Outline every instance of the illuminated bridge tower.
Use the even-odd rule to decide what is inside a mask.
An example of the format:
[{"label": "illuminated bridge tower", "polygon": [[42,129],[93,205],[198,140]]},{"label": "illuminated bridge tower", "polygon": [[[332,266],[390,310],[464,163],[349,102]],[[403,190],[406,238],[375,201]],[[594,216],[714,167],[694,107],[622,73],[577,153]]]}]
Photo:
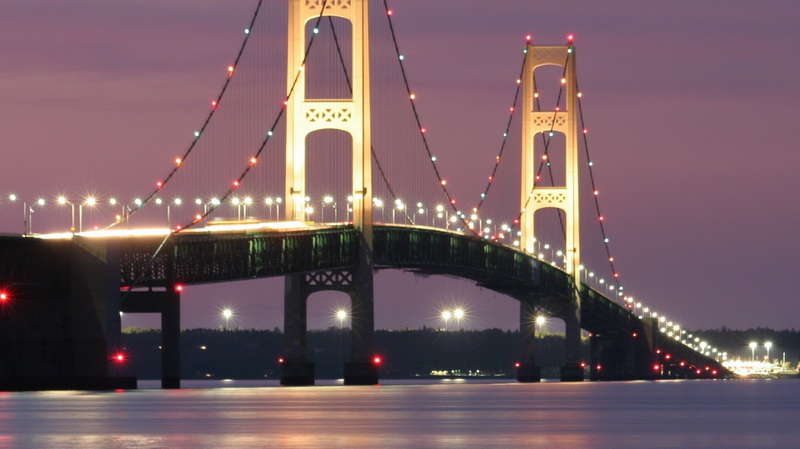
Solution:
[{"label": "illuminated bridge tower", "polygon": [[[286,105],[287,134],[286,153],[286,219],[304,221],[306,186],[306,139],[309,134],[324,129],[340,130],[350,134],[352,142],[352,191],[353,225],[360,233],[359,258],[357,265],[341,271],[292,275],[286,278],[285,299],[285,325],[284,362],[281,378],[283,384],[308,384],[314,382],[313,365],[308,363],[306,353],[306,322],[307,298],[313,292],[323,290],[338,290],[346,292],[351,297],[351,362],[345,364],[345,384],[377,384],[377,367],[372,365],[374,324],[372,253],[372,166],[371,153],[368,0],[289,0],[287,90],[293,90]],[[352,26],[352,93],[350,98],[338,99],[306,98],[306,71],[302,68],[306,52],[306,24],[321,16],[333,16],[349,20]]]},{"label": "illuminated bridge tower", "polygon": [[[565,212],[565,244],[566,270],[572,277],[574,284],[570,286],[568,295],[572,298],[570,305],[561,314],[566,326],[566,364],[561,371],[561,379],[567,381],[583,380],[580,352],[580,298],[578,289],[580,257],[578,137],[578,118],[574,46],[534,46],[529,44],[522,78],[523,100],[523,114],[521,180],[521,203],[520,244],[529,253],[535,253],[535,212],[545,208],[556,208]],[[547,139],[550,132],[563,134],[565,138],[565,185],[554,187],[535,186],[538,162],[535,156],[534,141],[543,133]],[[535,98],[534,75],[536,69],[547,65],[564,66],[565,110],[534,111]],[[533,319],[524,313],[533,309],[524,303],[521,310],[521,322],[526,323]]]}]

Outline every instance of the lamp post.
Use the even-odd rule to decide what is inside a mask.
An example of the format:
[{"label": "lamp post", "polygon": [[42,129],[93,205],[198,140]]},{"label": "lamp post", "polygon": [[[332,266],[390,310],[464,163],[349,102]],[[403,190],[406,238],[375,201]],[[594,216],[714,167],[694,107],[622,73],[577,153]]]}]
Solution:
[{"label": "lamp post", "polygon": [[464,310],[461,308],[457,308],[453,311],[453,315],[456,319],[458,328],[460,329],[461,323],[462,318],[464,318],[465,314]]},{"label": "lamp post", "polygon": [[63,205],[61,206],[69,204],[71,209],[71,224],[70,231],[74,233],[75,231],[75,220],[74,207],[74,203],[68,201],[66,197],[62,196],[60,196],[57,200],[58,204]]},{"label": "lamp post", "polygon": [[751,361],[755,361],[755,350],[757,346],[757,343],[755,342],[751,342],[749,345],[749,346],[751,350]]},{"label": "lamp post", "polygon": [[379,198],[373,198],[373,203],[374,207],[380,210],[381,218],[381,222],[384,222],[384,207],[383,209],[384,201]]},{"label": "lamp post", "polygon": [[233,316],[233,312],[230,308],[226,308],[222,310],[222,315],[225,320],[225,329],[227,332],[229,323],[230,318]]},{"label": "lamp post", "polygon": [[348,313],[344,310],[338,310],[336,313],[336,317],[337,317],[340,323],[340,329],[343,329],[343,322],[346,318]]},{"label": "lamp post", "polygon": [[445,331],[447,328],[448,322],[449,320],[452,316],[451,312],[448,310],[446,310],[442,312],[441,315],[442,320],[444,320],[445,324]]},{"label": "lamp post", "polygon": [[535,321],[536,326],[538,330],[536,333],[541,334],[544,325],[545,325],[546,321],[546,317],[542,315],[538,315],[540,316],[536,316]]},{"label": "lamp post", "polygon": [[769,364],[770,360],[770,348],[772,347],[772,343],[768,341],[764,343],[767,353],[766,354],[766,360]]},{"label": "lamp post", "polygon": [[87,197],[84,202],[79,205],[79,232],[82,232],[83,220],[83,209],[84,205],[89,207],[93,207],[97,205],[97,200],[93,197]]},{"label": "lamp post", "polygon": [[338,216],[336,208],[336,204],[333,197],[329,195],[325,195],[323,199],[321,207],[321,221],[325,221],[325,205],[332,207],[334,212],[334,222],[338,222]]},{"label": "lamp post", "polygon": [[395,211],[403,211],[405,207],[405,206],[401,200],[397,199],[395,201],[395,206],[392,210],[392,224],[396,223],[395,218]]}]

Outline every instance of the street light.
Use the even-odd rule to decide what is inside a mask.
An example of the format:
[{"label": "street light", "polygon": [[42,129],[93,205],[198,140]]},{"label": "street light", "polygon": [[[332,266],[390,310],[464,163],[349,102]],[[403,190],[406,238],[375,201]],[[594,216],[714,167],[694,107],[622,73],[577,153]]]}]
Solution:
[{"label": "street light", "polygon": [[769,361],[770,363],[770,356],[769,358],[770,353],[770,349],[772,346],[772,342],[765,342],[764,345],[767,351],[766,359],[768,363]]},{"label": "street light", "polygon": [[228,330],[229,321],[232,316],[233,316],[233,312],[230,308],[226,308],[222,310],[222,315],[225,319],[225,330]]},{"label": "street light", "polygon": [[63,206],[69,204],[71,208],[71,225],[70,230],[71,232],[75,232],[75,220],[74,207],[74,203],[69,202],[66,197],[62,196],[61,196],[57,198],[57,200],[58,204]]},{"label": "street light", "polygon": [[379,198],[373,198],[373,203],[374,207],[380,210],[381,214],[381,222],[384,222],[384,207],[383,209],[384,201]]},{"label": "street light", "polygon": [[446,310],[441,313],[441,317],[444,321],[445,323],[445,329],[447,329],[447,325],[449,320],[452,316],[451,312],[448,310]]},{"label": "street light", "polygon": [[83,218],[83,206],[93,207],[97,205],[97,200],[93,197],[89,196],[91,197],[86,198],[84,202],[79,205],[79,232],[82,232]]},{"label": "street light", "polygon": [[751,342],[749,345],[749,346],[751,350],[751,360],[754,361],[755,361],[755,350],[757,346],[757,343],[755,342]]},{"label": "street light", "polygon": [[347,317],[347,313],[345,310],[341,310],[341,309],[336,312],[336,317],[339,319],[340,323],[340,328],[343,329],[343,322],[346,318]]},{"label": "street light", "polygon": [[460,327],[461,320],[465,315],[465,313],[463,309],[459,308],[458,308],[453,311],[453,316],[456,318],[459,329]]},{"label": "street light", "polygon": [[535,323],[538,328],[538,332],[541,333],[542,329],[546,322],[546,317],[542,315],[536,316]]}]

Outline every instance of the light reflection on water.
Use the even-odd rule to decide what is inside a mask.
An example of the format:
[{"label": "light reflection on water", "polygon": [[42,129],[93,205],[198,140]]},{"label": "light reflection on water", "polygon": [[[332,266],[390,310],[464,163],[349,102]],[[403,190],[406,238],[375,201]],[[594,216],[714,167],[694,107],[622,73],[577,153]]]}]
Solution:
[{"label": "light reflection on water", "polygon": [[502,447],[578,448],[744,448],[800,447],[798,381],[698,381],[522,384],[448,380],[424,382],[385,381],[381,386],[345,387],[334,381],[312,387],[278,387],[274,381],[184,381],[182,390],[158,390],[158,382],[140,382],[140,390],[121,392],[56,392],[0,393],[0,448],[231,448],[254,447],[316,448],[340,447],[381,448],[479,448]]}]

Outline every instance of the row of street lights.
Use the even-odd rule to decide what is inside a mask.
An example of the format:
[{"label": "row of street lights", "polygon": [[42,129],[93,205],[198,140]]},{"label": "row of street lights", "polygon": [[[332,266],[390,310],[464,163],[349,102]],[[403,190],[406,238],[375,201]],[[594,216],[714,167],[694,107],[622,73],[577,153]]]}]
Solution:
[{"label": "row of street lights", "polygon": [[[758,346],[758,342],[750,342],[748,346],[751,350],[751,360],[755,362],[755,351]],[[766,354],[765,358],[769,363],[770,357],[769,359],[770,350],[772,346],[772,342],[766,341],[768,342],[765,342],[763,346],[764,346],[766,350]]]},{"label": "row of street lights", "polygon": [[[492,235],[492,230],[497,231],[497,224],[489,218],[485,219],[477,214],[477,209],[473,209],[469,216],[459,211],[451,215],[449,207],[439,204],[434,207],[435,214],[431,214],[431,226],[439,224],[448,230],[454,227],[456,232],[462,232],[463,228],[455,226],[463,219],[469,228],[476,231],[484,238],[502,241],[511,235],[513,228],[505,223],[500,225],[500,231]],[[112,197],[105,202],[93,196],[85,197],[81,202],[74,202],[62,195],[54,201],[61,206],[69,205],[71,210],[71,231],[75,233],[75,205],[78,204],[78,232],[83,232],[83,208],[96,208],[102,205],[121,206],[121,213],[115,216],[116,221],[120,221],[130,209]],[[564,267],[566,263],[564,252],[533,238],[537,250],[533,255],[541,260],[546,260],[548,250],[553,265]],[[230,205],[236,207],[238,220],[247,219],[248,209],[256,206],[257,202],[250,196],[229,198]],[[582,265],[577,268],[583,272],[584,281],[594,280],[595,286],[605,287],[606,293],[616,294],[622,297],[622,292],[613,285],[596,276],[594,272],[586,270]],[[325,220],[325,209],[332,209],[334,222],[338,222],[338,203],[334,195],[323,195],[320,204],[320,219]],[[171,202],[156,197],[155,204],[165,207],[167,224],[171,228],[171,207],[179,207],[185,203],[181,198],[174,198]],[[280,218],[280,210],[283,200],[280,196],[264,198],[263,203],[269,210],[269,219],[273,218],[273,206],[276,210],[275,218]],[[392,208],[392,223],[397,221],[396,211],[405,215],[411,206],[397,198]],[[193,204],[203,208],[204,215],[208,212],[209,206],[218,207],[222,204],[217,197],[207,201],[197,197]],[[412,220],[427,214],[429,208],[421,202],[416,202],[415,208],[411,207],[411,216]],[[382,221],[384,217],[385,202],[379,198],[373,198],[373,206],[380,211]],[[311,197],[305,197],[307,220],[314,212]],[[26,215],[25,228],[27,233],[31,232],[29,208],[25,205]],[[347,201],[347,219],[349,220],[352,209],[353,196],[348,196]],[[143,206],[143,201],[137,197],[132,203],[137,208]],[[35,204],[40,207],[48,203],[42,198],[38,198]],[[517,239],[508,243],[519,248],[521,244]],[[11,202],[19,200],[17,195],[9,195]]]}]

